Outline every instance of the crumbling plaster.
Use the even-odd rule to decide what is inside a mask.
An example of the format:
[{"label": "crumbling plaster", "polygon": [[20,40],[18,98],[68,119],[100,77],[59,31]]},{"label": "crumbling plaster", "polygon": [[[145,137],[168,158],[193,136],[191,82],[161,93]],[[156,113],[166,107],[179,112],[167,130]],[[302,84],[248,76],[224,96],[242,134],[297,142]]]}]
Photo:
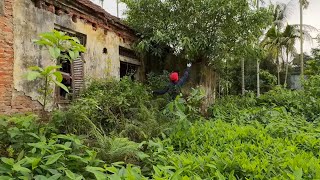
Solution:
[{"label": "crumbling plaster", "polygon": [[[78,19],[76,22],[73,22],[71,17],[67,14],[57,15],[45,9],[37,8],[31,0],[16,0],[13,5],[14,43],[14,88],[17,92],[21,92],[35,100],[39,100],[39,94],[38,96],[35,86],[36,82],[33,83],[27,82],[23,76],[26,73],[29,66],[44,66],[53,65],[56,63],[50,60],[49,54],[45,49],[41,49],[33,43],[33,40],[38,38],[39,33],[52,31],[56,25],[87,35],[86,44],[87,52],[83,54],[84,66],[84,72],[85,80],[96,78],[105,78],[109,76],[119,78],[120,63],[119,52],[119,45],[130,48],[130,43],[126,42],[113,31],[108,31],[99,27],[95,29],[92,25],[87,23],[83,20]],[[103,54],[103,48],[107,48],[108,52],[107,54]]]}]

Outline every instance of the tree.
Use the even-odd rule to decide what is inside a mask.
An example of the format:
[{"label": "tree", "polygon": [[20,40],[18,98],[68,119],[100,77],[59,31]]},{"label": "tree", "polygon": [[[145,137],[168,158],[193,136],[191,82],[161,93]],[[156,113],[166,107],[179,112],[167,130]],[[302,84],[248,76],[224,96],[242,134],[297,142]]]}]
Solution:
[{"label": "tree", "polygon": [[[265,8],[260,8],[258,12],[251,8],[251,4],[246,0],[231,1],[229,0],[219,0],[215,1],[209,0],[190,0],[186,1],[164,0],[121,0],[126,4],[128,8],[126,12],[127,18],[126,20],[129,25],[138,32],[141,38],[137,45],[137,50],[150,52],[156,55],[163,55],[169,51],[183,57],[188,61],[197,61],[201,62],[208,73],[222,69],[219,65],[221,61],[226,61],[232,59],[242,59],[243,53],[238,50],[243,48],[244,42],[246,42],[245,48],[251,46],[262,34],[262,30],[271,24],[271,12]],[[209,81],[209,73],[200,83],[204,84]],[[215,87],[215,83],[208,85],[208,89]],[[207,96],[212,95],[207,90]]]},{"label": "tree", "polygon": [[285,49],[286,53],[286,61],[285,76],[284,87],[288,86],[287,85],[287,81],[289,65],[289,54],[291,53],[295,54],[296,53],[295,44],[297,38],[299,38],[298,31],[293,27],[295,26],[287,25],[283,33],[284,39],[283,45]]},{"label": "tree", "polygon": [[[306,67],[305,74],[308,75],[312,76],[313,75],[319,75],[320,73],[320,46],[319,44],[318,48],[316,48],[312,49],[312,59],[311,59],[307,61],[306,62]],[[320,42],[320,38],[319,37],[318,42]]]},{"label": "tree", "polygon": [[[300,30],[298,25],[287,25],[283,33],[283,36],[284,40],[283,45],[286,51],[286,58],[287,58],[286,62],[286,66],[285,81],[284,85],[286,85],[288,72],[289,60],[289,54],[294,54],[296,53],[296,49],[295,46],[296,40],[300,39],[301,35],[301,30]],[[307,25],[303,25],[304,29],[302,31],[304,41],[305,40],[308,42],[312,42],[312,37],[308,30],[304,30],[307,29],[314,30],[314,27]]]},{"label": "tree", "polygon": [[[264,40],[263,41],[263,46],[267,47],[267,48],[274,57],[278,65],[277,67],[278,81],[278,85],[280,85],[280,73],[281,69],[280,62],[280,55],[284,59],[282,51],[284,49],[286,50],[287,60],[288,62],[288,57],[289,53],[294,51],[295,40],[298,38],[299,33],[301,38],[301,31],[303,36],[302,37],[309,41],[313,41],[309,31],[314,31],[317,29],[309,25],[302,25],[303,29],[301,30],[301,25],[296,25],[296,24],[284,27],[284,23],[286,20],[288,12],[290,9],[290,4],[281,4],[275,4],[273,11],[273,24],[267,32]],[[285,85],[287,80],[287,65],[286,68],[286,72]]]},{"label": "tree", "polygon": [[276,59],[277,67],[277,75],[278,83],[276,84],[280,85],[280,62],[279,57],[282,49],[283,43],[283,38],[282,34],[278,28],[274,24],[268,31],[266,35],[266,37],[262,43],[262,46],[266,48],[272,56]]}]

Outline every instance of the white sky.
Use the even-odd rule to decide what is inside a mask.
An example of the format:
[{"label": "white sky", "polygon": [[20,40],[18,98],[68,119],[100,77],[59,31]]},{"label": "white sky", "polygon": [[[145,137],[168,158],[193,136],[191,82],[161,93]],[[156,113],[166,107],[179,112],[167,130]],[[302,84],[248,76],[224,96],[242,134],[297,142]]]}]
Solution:
[{"label": "white sky", "polygon": [[[320,29],[320,0],[309,0],[310,3],[308,9],[304,10],[303,14],[304,16],[304,24],[312,25],[313,26],[319,29]],[[287,22],[290,24],[299,24],[300,21],[299,16],[299,3],[298,5],[299,0],[265,0],[266,1],[276,2],[287,3],[290,1],[291,7],[291,12]],[[113,15],[117,15],[116,0],[104,0],[103,8],[107,11]],[[304,51],[309,52],[311,48],[312,47],[316,47],[317,45],[316,41],[312,44],[304,42]],[[120,3],[119,6],[119,11],[120,17],[124,17],[122,15],[125,9],[126,8],[124,4]],[[90,0],[100,5],[100,0]],[[299,42],[296,47],[298,48],[296,49],[300,49]],[[316,36],[317,33],[314,33],[313,36]]]}]

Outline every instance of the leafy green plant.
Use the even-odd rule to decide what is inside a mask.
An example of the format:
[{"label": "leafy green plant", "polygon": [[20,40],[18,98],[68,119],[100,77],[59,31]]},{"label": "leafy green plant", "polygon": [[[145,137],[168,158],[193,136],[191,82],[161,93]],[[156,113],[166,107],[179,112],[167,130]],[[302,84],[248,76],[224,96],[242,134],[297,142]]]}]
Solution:
[{"label": "leafy green plant", "polygon": [[90,177],[90,175],[86,174],[85,167],[88,166],[98,166],[103,162],[96,159],[96,152],[90,150],[81,144],[81,141],[77,137],[68,135],[54,135],[48,139],[42,136],[38,137],[38,142],[32,143],[27,143],[27,147],[22,151],[20,153],[17,159],[7,158],[1,158],[2,162],[1,167],[2,171],[0,173],[5,177],[17,177],[31,179],[29,178],[41,179],[45,179],[49,178],[54,179],[62,179],[66,178],[75,179],[83,179],[84,176]]},{"label": "leafy green plant", "polygon": [[[123,136],[135,141],[140,142],[146,138],[158,134],[162,125],[160,121],[156,121],[160,116],[158,104],[153,102],[150,92],[142,83],[134,82],[127,78],[123,78],[120,82],[116,80],[107,80],[93,81],[83,93],[80,98],[71,104],[66,112],[59,112],[56,119],[61,124],[61,128],[73,133],[80,134],[85,134],[93,130],[87,127],[93,127],[87,123],[92,123],[97,127],[102,130],[104,134],[108,135],[113,133],[123,135]],[[165,123],[165,118],[161,120]]]},{"label": "leafy green plant", "polygon": [[60,66],[48,66],[44,68],[38,67],[39,66],[34,66],[29,68],[30,71],[26,74],[26,77],[28,81],[32,81],[40,79],[43,84],[44,85],[40,85],[40,87],[37,91],[42,95],[43,105],[43,111],[45,110],[48,100],[50,100],[53,92],[55,88],[52,88],[52,85],[57,85],[57,86],[62,88],[67,92],[69,93],[69,89],[63,84],[61,83],[63,79],[61,72],[57,71],[62,67]]},{"label": "leafy green plant", "polygon": [[277,82],[277,77],[273,75],[267,71],[265,70],[261,70],[260,72],[261,82],[262,80],[261,85],[261,87],[263,92],[267,92],[275,87]]},{"label": "leafy green plant", "polygon": [[[80,53],[87,51],[84,46],[80,44],[80,41],[76,38],[68,36],[65,33],[54,30],[55,31],[40,34],[40,39],[33,41],[41,47],[45,47],[49,52],[51,57],[55,64],[61,64],[60,60],[66,61],[66,60],[71,62],[79,57]],[[29,72],[25,74],[28,81],[40,80],[40,87],[38,90],[40,94],[43,101],[43,112],[45,112],[46,105],[51,98],[50,98],[52,94],[54,89],[52,87],[55,85],[62,88],[69,94],[69,89],[65,85],[61,83],[63,79],[62,73],[58,70],[62,67],[60,66],[48,66],[43,68],[37,66],[29,67]]]},{"label": "leafy green plant", "polygon": [[[318,150],[311,147],[317,147],[320,142],[313,137],[320,126],[315,126],[305,121],[301,124],[292,124],[296,120],[291,117],[285,123],[282,121],[275,121],[267,126],[264,126],[258,122],[249,125],[241,124],[238,125],[224,122],[219,120],[203,122],[199,121],[187,128],[180,128],[173,132],[166,138],[162,140],[152,141],[148,142],[149,156],[146,161],[152,164],[154,170],[152,174],[155,179],[159,177],[163,179],[168,179],[172,178],[181,179],[241,179],[292,179],[296,178],[309,179],[317,179],[320,175],[319,157],[317,156]],[[289,132],[285,133],[283,128],[288,128]]]},{"label": "leafy green plant", "polygon": [[41,38],[33,41],[39,46],[47,48],[53,61],[57,63],[56,61],[60,58],[66,59],[70,61],[72,61],[78,58],[81,52],[85,52],[86,48],[82,45],[80,43],[79,39],[75,37],[71,37],[67,35],[66,34],[66,33],[54,30],[51,32],[42,33],[38,36]]}]

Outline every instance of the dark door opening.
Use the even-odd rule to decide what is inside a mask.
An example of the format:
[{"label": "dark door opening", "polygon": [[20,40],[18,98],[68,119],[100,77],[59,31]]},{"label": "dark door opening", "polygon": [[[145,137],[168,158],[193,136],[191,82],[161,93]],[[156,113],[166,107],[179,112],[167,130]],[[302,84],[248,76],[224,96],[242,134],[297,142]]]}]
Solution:
[{"label": "dark door opening", "polygon": [[[72,90],[72,68],[71,64],[69,60],[61,59],[60,62],[60,67],[61,65],[60,72],[62,73],[63,79],[61,83],[65,85],[69,90]],[[68,93],[63,89],[59,87],[58,90],[59,96],[58,100],[71,100],[71,99],[70,95],[68,98]]]},{"label": "dark door opening", "polygon": [[138,66],[130,63],[124,62],[121,61],[120,64],[120,78],[123,78],[124,76],[128,76],[132,79],[130,80],[135,80],[135,77],[134,77],[138,69]]}]

